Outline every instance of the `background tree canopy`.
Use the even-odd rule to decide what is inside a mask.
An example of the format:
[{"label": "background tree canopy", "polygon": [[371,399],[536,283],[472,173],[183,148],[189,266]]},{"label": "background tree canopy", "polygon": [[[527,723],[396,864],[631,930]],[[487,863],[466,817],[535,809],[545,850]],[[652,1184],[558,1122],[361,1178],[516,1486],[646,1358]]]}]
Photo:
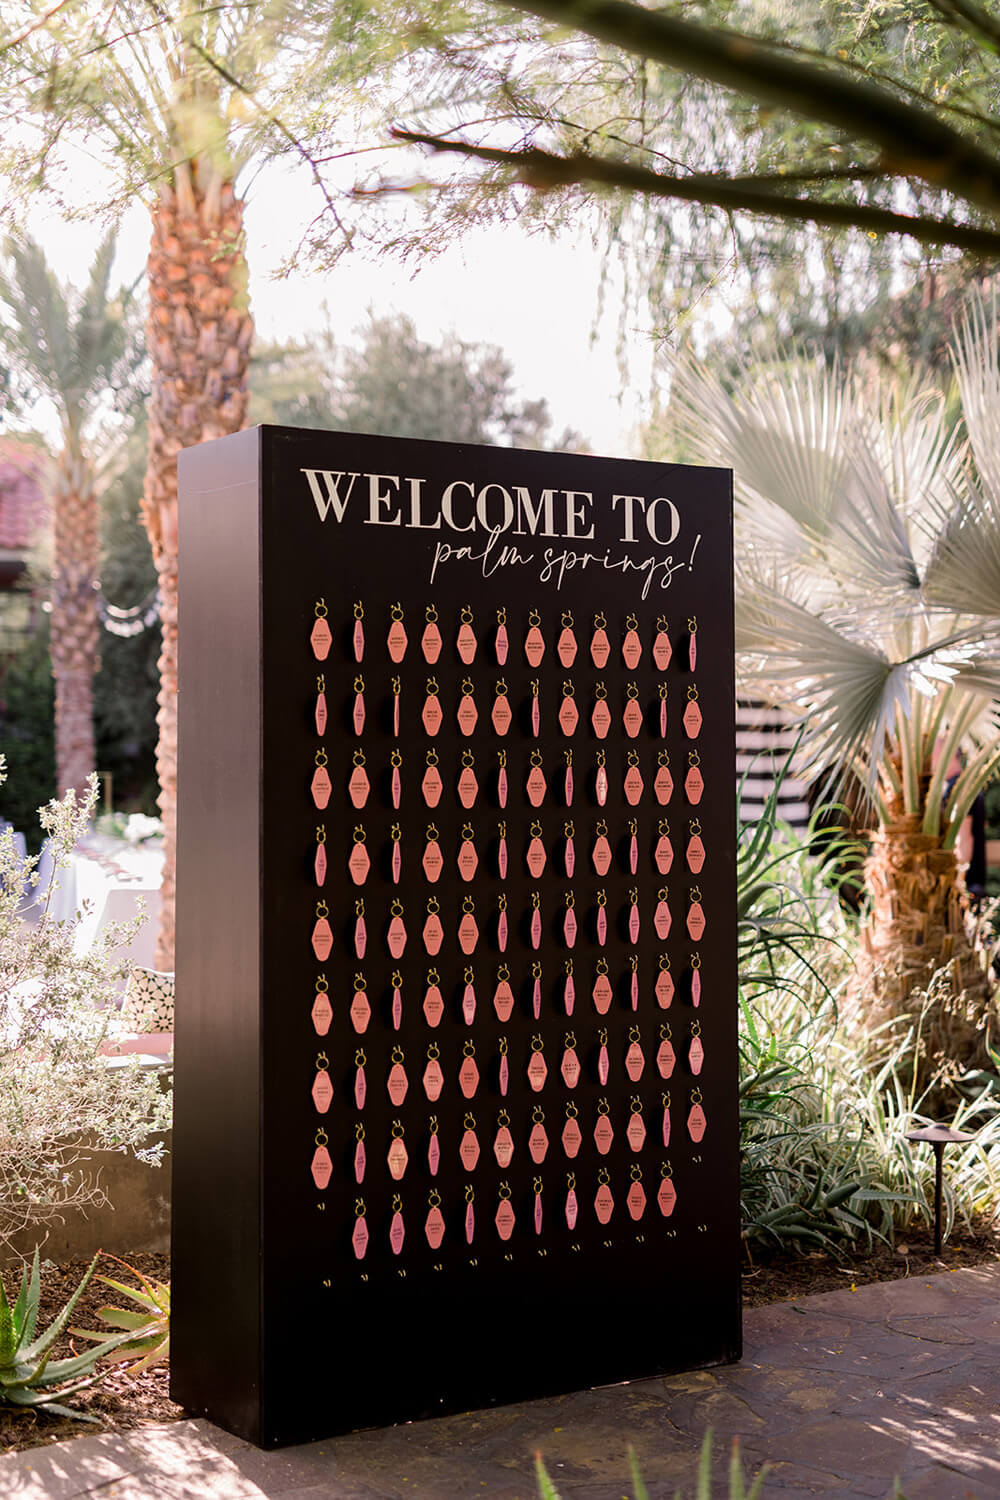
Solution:
[{"label": "background tree canopy", "polygon": [[308,345],[262,346],[251,365],[251,420],[455,442],[513,444],[538,447],[580,448],[580,435],[567,430],[552,444],[549,411],[545,399],[522,399],[516,392],[513,367],[499,347],[463,341],[453,334],[438,345],[421,339],[410,317],[370,312],[358,345],[339,348],[331,330]]}]

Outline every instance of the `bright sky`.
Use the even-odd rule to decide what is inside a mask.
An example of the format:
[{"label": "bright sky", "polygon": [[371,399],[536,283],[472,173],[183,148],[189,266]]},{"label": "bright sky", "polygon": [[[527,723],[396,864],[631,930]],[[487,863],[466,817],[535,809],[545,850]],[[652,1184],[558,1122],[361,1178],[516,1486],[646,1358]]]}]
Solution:
[{"label": "bright sky", "polygon": [[[636,429],[644,416],[650,388],[651,344],[645,329],[630,332],[630,387],[622,400],[617,343],[618,308],[609,306],[594,339],[598,307],[599,261],[586,233],[556,241],[526,234],[514,225],[479,231],[426,263],[414,275],[414,265],[348,255],[329,273],[296,273],[278,280],[273,273],[292,250],[317,207],[298,175],[271,168],[256,178],[246,218],[253,312],[262,339],[304,337],[324,319],[319,305],[326,303],[336,335],[347,343],[371,306],[380,313],[396,310],[411,315],[422,337],[433,342],[452,330],[465,340],[495,343],[509,356],[522,396],[548,398],[555,435],[568,426],[579,431],[597,454],[626,455],[636,451]],[[60,277],[77,277],[99,235],[86,225],[68,225],[47,215],[34,218],[31,226]],[[119,265],[121,277],[131,279],[142,268],[148,245],[148,216],[138,206],[122,226]]]}]

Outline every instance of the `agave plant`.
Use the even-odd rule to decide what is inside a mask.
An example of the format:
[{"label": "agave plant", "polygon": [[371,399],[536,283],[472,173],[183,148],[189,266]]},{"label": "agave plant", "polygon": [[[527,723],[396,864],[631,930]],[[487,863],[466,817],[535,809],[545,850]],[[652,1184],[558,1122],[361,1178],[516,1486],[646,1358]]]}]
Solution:
[{"label": "agave plant", "polygon": [[[138,1361],[130,1368],[133,1375],[169,1358],[170,1284],[148,1279],[136,1268],[114,1256],[110,1256],[134,1276],[141,1285],[139,1289],[101,1274],[97,1279],[137,1305],[134,1309],[106,1305],[98,1309],[98,1317],[111,1328],[126,1331],[124,1341],[107,1355],[109,1362]],[[103,1332],[73,1328],[72,1334],[99,1343],[106,1342],[108,1335]]]},{"label": "agave plant", "polygon": [[18,1295],[12,1308],[0,1278],[0,1404],[39,1409],[85,1421],[97,1421],[94,1417],[62,1405],[65,1399],[95,1384],[104,1372],[94,1373],[95,1365],[101,1357],[114,1351],[130,1335],[120,1334],[105,1338],[94,1347],[72,1357],[56,1360],[51,1359],[52,1348],[67,1326],[75,1306],[93,1275],[98,1256],[94,1258],[76,1290],[47,1329],[36,1337],[40,1292],[39,1254],[36,1248],[30,1273],[23,1271]]},{"label": "agave plant", "polygon": [[745,689],[783,706],[802,727],[799,768],[829,784],[855,777],[865,791],[871,835],[864,874],[868,900],[863,926],[863,972],[855,993],[855,1015],[871,1026],[909,1013],[910,996],[943,967],[952,975],[952,996],[926,1026],[921,1074],[989,1065],[985,1034],[994,992],[990,967],[970,925],[955,841],[974,800],[1000,765],[993,701],[1000,692],[1000,381],[996,319],[976,303],[957,337],[955,359],[966,432],[953,426],[942,394],[917,382],[888,384],[862,369],[844,370],[801,359],[745,365],[734,385],[706,366],[684,359],[675,368],[670,413],[697,456],[734,467],[737,499],[737,645]]},{"label": "agave plant", "polygon": [[[739,1454],[739,1439],[733,1438],[729,1468],[729,1500],[760,1500],[768,1466],[763,1467],[748,1491]],[[699,1457],[694,1500],[712,1500],[712,1428],[707,1428]],[[536,1476],[538,1480],[540,1500],[559,1500],[559,1495],[540,1456],[536,1460]],[[649,1500],[649,1492],[642,1478],[635,1453],[630,1446],[628,1453],[634,1500]],[[684,1500],[679,1489],[675,1493],[674,1500]]]}]

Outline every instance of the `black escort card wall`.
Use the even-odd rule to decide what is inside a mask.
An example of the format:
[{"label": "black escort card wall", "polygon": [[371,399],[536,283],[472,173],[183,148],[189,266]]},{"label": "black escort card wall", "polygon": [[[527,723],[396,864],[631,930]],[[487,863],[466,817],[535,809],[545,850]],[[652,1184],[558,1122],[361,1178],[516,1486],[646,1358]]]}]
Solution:
[{"label": "black escort card wall", "polygon": [[737,1358],[739,1349],[734,717],[731,477],[729,471],[265,427],[180,455],[180,729],[172,1389],[173,1399],[264,1445]]}]

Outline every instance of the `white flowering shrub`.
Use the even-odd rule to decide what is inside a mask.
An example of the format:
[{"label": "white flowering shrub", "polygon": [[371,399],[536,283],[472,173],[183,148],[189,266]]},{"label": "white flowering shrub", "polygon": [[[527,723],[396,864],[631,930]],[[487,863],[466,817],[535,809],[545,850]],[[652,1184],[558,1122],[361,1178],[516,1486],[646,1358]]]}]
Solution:
[{"label": "white flowering shrub", "polygon": [[[131,1153],[155,1167],[161,1163],[162,1145],[148,1142],[170,1125],[171,1096],[163,1091],[159,1075],[131,1059],[111,1065],[99,1052],[115,1016],[115,984],[126,972],[118,952],[140,922],[111,925],[86,953],[77,953],[73,944],[81,916],[58,922],[50,915],[51,890],[79,838],[87,831],[97,798],[97,777],[92,777],[87,794],[79,800],[71,793],[39,810],[54,864],[51,884],[40,892],[36,859],[19,857],[11,830],[0,832],[0,1253],[12,1236],[31,1226],[42,1240],[47,1226],[67,1213],[106,1202],[100,1182],[86,1166],[91,1152],[115,1150]],[[0,755],[0,782],[7,773]]]}]

